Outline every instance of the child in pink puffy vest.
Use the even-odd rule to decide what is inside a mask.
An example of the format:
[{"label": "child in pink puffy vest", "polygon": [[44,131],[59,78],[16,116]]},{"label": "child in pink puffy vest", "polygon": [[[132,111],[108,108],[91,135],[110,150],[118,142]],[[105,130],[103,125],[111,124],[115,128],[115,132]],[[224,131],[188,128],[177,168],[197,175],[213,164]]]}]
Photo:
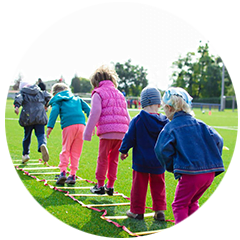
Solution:
[{"label": "child in pink puffy vest", "polygon": [[[99,148],[99,152],[97,161],[96,178],[98,182],[90,191],[95,194],[105,194],[105,190],[108,195],[113,195],[114,189],[114,183],[117,178],[117,171],[119,155],[119,150],[124,136],[127,131],[130,120],[125,99],[122,93],[117,88],[117,82],[118,76],[115,70],[110,68],[109,66],[103,65],[97,69],[91,77],[90,80],[94,88],[92,93],[91,110],[90,114],[84,133],[83,139],[87,141],[91,141],[91,137],[95,134],[95,125],[97,128],[97,135],[100,139]],[[105,185],[106,173],[107,173],[108,182]]]}]

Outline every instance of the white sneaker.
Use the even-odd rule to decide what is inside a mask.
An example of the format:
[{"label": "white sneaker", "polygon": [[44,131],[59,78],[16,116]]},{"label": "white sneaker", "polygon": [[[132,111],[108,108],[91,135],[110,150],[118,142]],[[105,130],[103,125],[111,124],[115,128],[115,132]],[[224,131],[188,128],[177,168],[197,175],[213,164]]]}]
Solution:
[{"label": "white sneaker", "polygon": [[22,164],[26,163],[30,158],[28,154],[26,154],[22,156]]},{"label": "white sneaker", "polygon": [[45,144],[42,144],[40,147],[40,148],[42,155],[42,161],[43,159],[45,163],[46,162],[49,160],[49,155],[48,150]]}]

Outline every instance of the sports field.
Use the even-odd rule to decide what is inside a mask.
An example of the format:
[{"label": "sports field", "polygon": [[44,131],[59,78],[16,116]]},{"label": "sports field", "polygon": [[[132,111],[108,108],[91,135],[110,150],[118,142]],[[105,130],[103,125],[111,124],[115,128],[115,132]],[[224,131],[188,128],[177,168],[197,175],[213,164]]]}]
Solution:
[{"label": "sports field", "polygon": [[[132,233],[162,229],[170,227],[175,224],[171,222],[157,222],[151,217],[147,217],[142,221],[130,219],[113,219],[114,224],[108,222],[100,218],[104,212],[96,211],[86,207],[80,206],[79,201],[89,206],[103,204],[125,203],[130,202],[122,196],[106,197],[100,197],[78,196],[74,197],[78,202],[69,197],[65,197],[65,193],[52,189],[48,186],[44,186],[44,182],[39,182],[27,175],[23,175],[23,171],[16,171],[26,187],[33,196],[46,210],[65,223],[73,227],[86,232],[102,236],[111,237],[131,237],[131,235],[118,226],[124,226]],[[223,157],[224,165],[227,170],[232,157],[235,145],[237,134],[238,113],[227,109],[224,112],[212,111],[210,116],[206,109],[204,114],[198,109],[193,110],[197,118],[202,120],[209,125],[214,127],[224,139],[224,145],[226,150],[223,150]],[[39,168],[38,161],[32,163],[37,163],[35,165],[30,162],[25,166],[15,160],[21,159],[22,153],[22,147],[23,129],[18,123],[18,116],[15,115],[13,107],[13,100],[7,100],[6,107],[5,124],[7,140],[10,154],[14,164],[19,165],[19,168],[28,168],[27,172],[35,173],[35,176],[39,179],[51,180],[47,182],[55,187],[54,179],[56,175],[46,174],[39,174],[46,170],[38,169],[34,170],[33,168]],[[79,165],[78,176],[91,181],[95,181],[95,171],[98,152],[98,137],[94,136],[91,142],[84,142],[83,150]],[[130,197],[132,172],[131,165],[131,151],[130,156],[124,161],[119,160],[118,175],[118,179],[115,184],[115,191]],[[48,164],[51,166],[58,166],[59,162],[59,154],[61,150],[61,131],[60,124],[58,121],[48,140],[48,146],[50,157]],[[174,198],[175,187],[177,183],[172,174],[166,172],[167,209],[166,214],[166,219],[174,220],[171,205]],[[99,210],[107,210],[106,216],[125,216],[125,213],[130,207],[118,204],[118,206],[101,206],[95,207]],[[212,186],[205,193],[200,200],[200,206],[210,197],[224,176],[224,173],[214,179]],[[32,136],[32,140],[30,157],[33,161],[42,157],[37,151],[37,142],[35,136]],[[84,181],[77,181],[76,187],[90,187],[94,184]],[[150,191],[148,191],[147,200],[147,206],[151,207],[151,200]],[[78,194],[80,189],[68,189],[69,194]],[[139,111],[130,111],[131,118],[136,115]],[[90,189],[82,189],[81,193],[88,194]],[[152,213],[151,209],[146,209],[146,213]],[[60,170],[54,169],[48,171],[55,172]]]}]

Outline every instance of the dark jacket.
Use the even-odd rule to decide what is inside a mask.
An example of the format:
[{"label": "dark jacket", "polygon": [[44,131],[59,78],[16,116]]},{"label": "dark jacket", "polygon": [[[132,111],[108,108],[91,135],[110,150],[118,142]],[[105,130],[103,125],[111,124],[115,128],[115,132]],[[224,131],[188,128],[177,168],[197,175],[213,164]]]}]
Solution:
[{"label": "dark jacket", "polygon": [[45,109],[51,97],[51,95],[46,91],[41,91],[39,87],[37,85],[33,85],[31,86],[22,88],[20,92],[21,93],[16,94],[14,103],[15,107],[19,107],[22,106],[22,110],[20,114],[19,123],[22,127],[38,124],[46,125],[48,121],[48,120]]},{"label": "dark jacket", "polygon": [[160,114],[161,115],[155,114],[151,114],[143,110],[139,114],[134,117],[130,123],[128,132],[125,135],[121,146],[119,150],[122,153],[127,153],[131,147],[133,150],[133,159],[132,168],[136,171],[145,173],[160,174],[164,173],[165,169],[164,168],[157,159],[157,158],[154,152],[154,147],[159,134],[163,128],[169,121],[164,115]]},{"label": "dark jacket", "polygon": [[180,178],[182,174],[197,174],[215,172],[215,176],[223,172],[224,170],[223,162],[221,157],[223,145],[223,138],[211,127],[210,127],[203,122],[182,111],[175,113],[172,121],[166,125],[160,134],[155,147],[155,151],[160,163],[165,167],[167,171],[174,173],[176,179]]}]

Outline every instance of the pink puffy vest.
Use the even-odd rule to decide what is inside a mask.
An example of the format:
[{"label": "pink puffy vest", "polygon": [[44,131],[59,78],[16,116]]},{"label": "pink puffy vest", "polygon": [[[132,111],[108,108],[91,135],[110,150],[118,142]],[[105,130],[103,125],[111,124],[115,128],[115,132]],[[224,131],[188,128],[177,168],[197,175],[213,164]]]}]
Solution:
[{"label": "pink puffy vest", "polygon": [[100,82],[99,87],[98,87],[93,90],[92,94],[92,96],[95,92],[99,94],[102,100],[102,111],[98,122],[96,126],[97,126],[97,136],[101,135],[101,134],[114,132],[125,133],[127,132],[129,123],[128,116],[127,108],[125,99],[122,93],[114,87],[114,84],[109,80],[105,80]]}]

